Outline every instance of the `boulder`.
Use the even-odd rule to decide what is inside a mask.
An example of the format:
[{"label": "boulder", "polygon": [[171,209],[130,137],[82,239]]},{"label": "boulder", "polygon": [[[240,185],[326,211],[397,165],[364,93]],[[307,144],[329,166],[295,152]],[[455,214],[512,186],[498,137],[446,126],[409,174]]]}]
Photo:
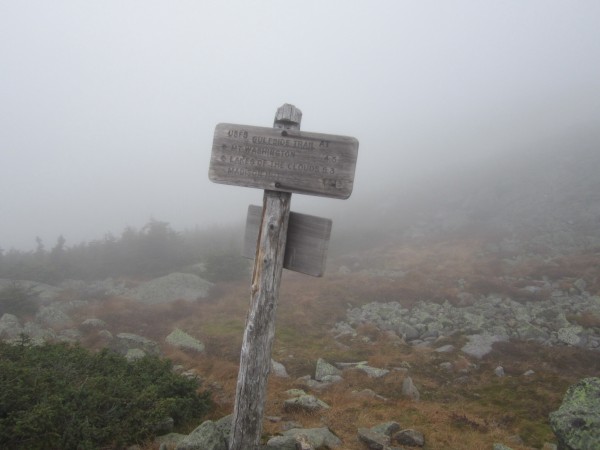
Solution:
[{"label": "boulder", "polygon": [[434,351],[438,353],[450,353],[454,351],[455,349],[454,345],[450,344],[445,344],[447,345],[444,345],[435,349]]},{"label": "boulder", "polygon": [[405,445],[411,447],[423,447],[425,443],[425,439],[423,433],[420,432],[413,429],[406,429],[400,431],[393,435],[392,440],[400,444]]},{"label": "boulder", "polygon": [[322,381],[323,377],[331,375],[341,375],[341,371],[337,368],[323,359],[319,358],[316,364],[315,376],[315,380]]},{"label": "boulder", "polygon": [[296,442],[306,441],[315,448],[326,448],[331,449],[339,447],[342,443],[341,440],[326,427],[321,428],[313,428],[309,429],[297,428],[283,432],[283,436],[292,436]]},{"label": "boulder", "polygon": [[38,323],[29,321],[30,322],[26,322],[23,328],[23,334],[27,335],[31,340],[32,345],[40,345],[48,341],[56,340],[56,335],[54,331],[50,329],[42,328]]},{"label": "boulder", "polygon": [[486,334],[476,334],[467,336],[469,342],[462,347],[461,350],[468,355],[478,358],[481,358],[487,354],[492,351],[492,345],[497,342],[506,341],[507,339],[506,337],[502,336]]},{"label": "boulder", "polygon": [[391,436],[395,433],[399,431],[401,427],[399,423],[394,421],[390,421],[371,427],[371,431],[389,436]]},{"label": "boulder", "polygon": [[297,450],[297,439],[293,436],[275,436],[270,438],[267,443],[265,447],[266,450]]},{"label": "boulder", "polygon": [[223,436],[226,442],[227,448],[229,447],[233,417],[231,413],[229,416],[225,416],[218,420],[215,424],[217,428]]},{"label": "boulder", "polygon": [[286,400],[285,399],[284,406],[284,410],[287,412],[299,411],[308,412],[313,412],[318,411],[324,409],[330,409],[329,405],[312,395],[301,395],[301,396]]},{"label": "boulder", "polygon": [[190,350],[195,351],[200,353],[204,351],[205,347],[203,343],[197,339],[191,336],[184,331],[178,328],[176,328],[166,337],[165,341],[170,344],[178,348],[186,350]]},{"label": "boulder", "polygon": [[367,374],[370,378],[379,378],[384,376],[388,374],[390,370],[372,367],[367,365],[360,364],[355,367],[355,369],[360,370]]},{"label": "boulder", "polygon": [[137,300],[147,304],[155,304],[166,303],[177,300],[181,300],[194,301],[200,298],[206,298],[213,284],[193,274],[179,273],[174,273],[145,282],[133,289],[128,290],[124,295],[129,298]]},{"label": "boulder", "polygon": [[227,444],[224,436],[215,423],[209,420],[204,422],[200,425],[182,440],[177,444],[176,450],[227,450]]},{"label": "boulder", "polygon": [[271,360],[271,374],[277,377],[284,378],[289,378],[289,376],[284,365],[272,359]]},{"label": "boulder", "polygon": [[411,378],[407,376],[403,381],[402,388],[402,394],[406,397],[418,402],[420,399],[420,394],[418,390],[414,384]]},{"label": "boulder", "polygon": [[111,345],[112,349],[124,355],[131,349],[138,349],[143,351],[147,354],[156,356],[160,354],[160,350],[156,342],[141,336],[131,333],[118,333],[116,336]]},{"label": "boulder", "polygon": [[170,449],[175,448],[187,435],[172,432],[167,434],[156,437],[154,441],[156,446],[156,444],[160,446],[163,445]]},{"label": "boulder", "polygon": [[81,323],[81,326],[85,328],[104,328],[108,325],[103,320],[96,318],[88,318]]},{"label": "boulder", "polygon": [[36,321],[42,325],[47,327],[58,328],[71,327],[73,324],[73,322],[69,316],[62,311],[52,306],[42,306],[36,314]]},{"label": "boulder", "polygon": [[569,387],[558,410],[549,414],[550,424],[557,438],[559,450],[588,450],[600,448],[600,377],[584,379]]},{"label": "boulder", "polygon": [[361,441],[366,444],[369,449],[374,450],[384,450],[388,448],[390,443],[390,437],[384,434],[373,431],[368,428],[358,428],[358,436]]},{"label": "boulder", "polygon": [[564,327],[558,330],[557,337],[559,341],[565,344],[570,345],[576,345],[580,343],[581,339],[580,335],[584,329],[580,326],[577,325],[575,326]]},{"label": "boulder", "polygon": [[132,362],[142,359],[146,356],[146,353],[142,350],[138,348],[133,348],[126,351],[125,355],[124,355],[127,361]]}]

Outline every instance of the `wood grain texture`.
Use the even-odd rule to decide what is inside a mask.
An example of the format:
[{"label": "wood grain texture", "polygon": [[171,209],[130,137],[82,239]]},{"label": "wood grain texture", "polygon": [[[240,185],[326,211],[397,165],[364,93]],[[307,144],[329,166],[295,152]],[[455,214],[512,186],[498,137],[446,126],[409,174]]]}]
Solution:
[{"label": "wood grain texture", "polygon": [[[286,118],[281,128],[270,128],[224,123],[218,124],[215,129],[209,172],[209,180],[218,183],[319,196],[346,199],[352,194],[359,142],[354,137],[302,132],[290,126],[293,122]],[[290,112],[286,117],[292,117]]]},{"label": "wood grain texture", "polygon": [[[309,215],[290,212],[283,268],[290,270],[317,277],[323,276],[325,269],[325,264],[332,226],[332,220]],[[250,205],[248,210],[242,255],[247,258],[254,259],[262,212],[262,207],[255,205]]]},{"label": "wood grain texture", "polygon": [[[276,309],[283,268],[291,199],[291,193],[266,190],[263,197],[262,217],[256,250],[251,289],[251,301],[243,338],[230,440],[230,450],[257,450],[260,442],[268,376],[270,370],[272,346],[274,337]],[[274,128],[300,128],[300,123],[291,122],[288,117],[302,117],[290,110],[289,105],[285,105],[277,111]],[[285,115],[280,111],[285,108]]]}]

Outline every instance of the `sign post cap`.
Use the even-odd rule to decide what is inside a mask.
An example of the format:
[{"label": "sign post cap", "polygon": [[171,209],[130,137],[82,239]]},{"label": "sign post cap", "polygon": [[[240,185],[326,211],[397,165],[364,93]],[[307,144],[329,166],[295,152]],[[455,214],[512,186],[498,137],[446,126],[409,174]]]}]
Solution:
[{"label": "sign post cap", "polygon": [[293,105],[286,103],[277,109],[274,121],[274,127],[279,128],[294,128],[299,129],[301,122],[302,118],[302,114],[301,110],[297,108]]}]

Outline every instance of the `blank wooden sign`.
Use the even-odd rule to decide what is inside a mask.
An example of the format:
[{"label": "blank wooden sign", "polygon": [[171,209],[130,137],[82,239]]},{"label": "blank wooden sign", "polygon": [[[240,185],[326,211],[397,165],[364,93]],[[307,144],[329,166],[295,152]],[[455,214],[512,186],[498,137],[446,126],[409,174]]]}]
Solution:
[{"label": "blank wooden sign", "polygon": [[[291,212],[289,218],[288,230],[283,267],[290,270],[313,276],[320,277],[324,274],[326,256],[330,237],[332,224],[331,220],[309,215]],[[262,212],[262,207],[250,204],[248,211],[242,256],[254,260]]]},{"label": "blank wooden sign", "polygon": [[209,173],[209,180],[218,183],[319,196],[345,199],[352,193],[359,141],[352,137],[307,132],[289,129],[279,129],[222,123],[215,128]]}]

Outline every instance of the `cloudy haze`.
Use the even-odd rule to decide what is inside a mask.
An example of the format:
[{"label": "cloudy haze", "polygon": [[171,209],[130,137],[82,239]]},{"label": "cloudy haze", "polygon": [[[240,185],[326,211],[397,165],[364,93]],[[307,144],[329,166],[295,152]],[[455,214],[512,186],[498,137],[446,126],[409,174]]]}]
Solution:
[{"label": "cloudy haze", "polygon": [[207,179],[214,126],[221,121],[270,127],[277,107],[287,102],[303,110],[302,130],[355,136],[360,142],[354,192],[348,201],[293,195],[292,209],[308,213],[358,208],[371,195],[492,160],[499,153],[521,151],[566,133],[598,126],[600,117],[600,1],[378,1],[225,1],[34,1],[0,0],[0,248],[30,249],[39,235],[49,248],[62,233],[70,246],[112,232],[118,235],[125,226],[142,227],[151,217],[171,223],[174,230],[243,220],[248,203],[261,203],[261,190],[213,184]]}]

